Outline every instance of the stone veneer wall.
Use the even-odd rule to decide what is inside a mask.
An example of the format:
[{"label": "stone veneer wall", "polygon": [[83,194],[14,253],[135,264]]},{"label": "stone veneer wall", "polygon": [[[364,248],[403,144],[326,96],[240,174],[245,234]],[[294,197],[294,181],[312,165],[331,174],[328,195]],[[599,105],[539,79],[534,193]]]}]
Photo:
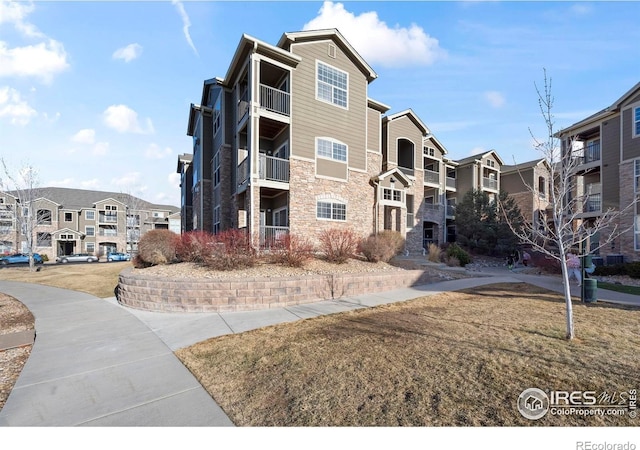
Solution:
[{"label": "stone veneer wall", "polygon": [[[640,260],[640,252],[635,251],[634,229],[633,226],[638,205],[634,205],[624,214],[620,218],[620,230],[628,230],[623,234],[611,245],[607,246],[601,250],[601,254],[614,253],[623,253],[627,262]],[[620,190],[620,208],[624,208],[633,203],[635,194],[634,190],[635,182],[635,174],[634,159],[620,164],[619,170],[620,176],[619,182]]]},{"label": "stone veneer wall", "polygon": [[120,303],[132,308],[163,312],[219,312],[242,311],[276,308],[378,292],[411,286],[425,284],[429,281],[429,275],[422,270],[414,270],[356,274],[314,275],[294,277],[271,277],[221,280],[176,278],[174,279],[136,273],[132,267],[120,273],[117,298]]}]

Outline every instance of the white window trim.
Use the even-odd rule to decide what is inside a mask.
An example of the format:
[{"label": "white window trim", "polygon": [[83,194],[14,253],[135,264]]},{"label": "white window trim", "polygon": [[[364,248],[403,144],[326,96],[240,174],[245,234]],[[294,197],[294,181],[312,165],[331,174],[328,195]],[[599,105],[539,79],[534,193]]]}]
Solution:
[{"label": "white window trim", "polygon": [[[85,235],[89,237],[95,237],[96,235],[96,231],[95,226],[85,226]],[[91,235],[89,235],[88,230],[89,229],[93,229],[93,234]]]},{"label": "white window trim", "polygon": [[[329,198],[321,198],[316,200],[316,219],[320,221],[344,222],[346,222],[348,217],[347,214],[347,203],[343,201],[338,200]],[[317,209],[319,203],[327,203],[331,205],[331,218],[318,217],[318,213]],[[333,219],[333,211],[334,205],[340,205],[344,206],[345,210],[345,216],[344,220],[342,219]]]},{"label": "white window trim", "polygon": [[[347,164],[348,163],[349,157],[349,146],[345,143],[333,138],[323,136],[321,137],[316,137],[315,142],[315,154],[316,158],[321,159]],[[326,141],[331,143],[332,147],[332,156],[328,157],[323,155],[319,155],[318,151],[319,149],[319,141],[321,140]],[[345,145],[345,159],[343,160],[334,158],[333,155],[334,151],[333,150],[333,145],[336,144]]]},{"label": "white window trim", "polygon": [[636,118],[636,114],[640,114],[640,105],[631,108],[632,133],[632,138],[636,138],[640,137],[640,134],[636,132],[637,129],[640,122],[640,116],[637,121]]},{"label": "white window trim", "polygon": [[640,251],[640,215],[636,215],[634,218],[634,250],[636,251]]},{"label": "white window trim", "polygon": [[[347,110],[348,110],[349,100],[349,73],[324,62],[325,61],[316,60],[315,83],[315,94],[316,100]],[[346,90],[345,106],[329,101],[319,97],[318,89],[318,85],[320,81],[318,78],[319,74],[319,65],[321,64],[328,67],[338,72],[343,73],[346,77]],[[330,85],[332,89],[336,86]]]},{"label": "white window trim", "polygon": [[[85,210],[85,220],[95,220],[95,211],[93,210]],[[92,218],[88,218],[90,212],[93,216]]]},{"label": "white window trim", "polygon": [[639,178],[640,180],[640,159],[635,159],[634,162],[633,168],[634,174],[633,172],[634,178],[634,193],[636,194],[640,193]]}]

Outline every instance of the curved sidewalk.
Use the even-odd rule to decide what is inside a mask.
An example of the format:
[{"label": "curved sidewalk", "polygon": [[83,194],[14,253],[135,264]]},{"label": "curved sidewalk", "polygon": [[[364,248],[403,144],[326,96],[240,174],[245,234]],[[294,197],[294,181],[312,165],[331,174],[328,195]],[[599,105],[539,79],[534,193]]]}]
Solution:
[{"label": "curved sidewalk", "polygon": [[34,284],[0,281],[0,291],[18,299],[28,307],[36,318],[36,339],[30,356],[0,415],[0,426],[223,426],[232,424],[225,414],[167,346],[144,324],[124,309],[87,294]]},{"label": "curved sidewalk", "polygon": [[[0,426],[77,426],[232,426],[231,421],[171,351],[214,337],[327,314],[374,306],[494,283],[522,281],[562,293],[562,283],[559,277],[524,274],[502,268],[487,268],[477,273],[478,277],[454,280],[373,294],[296,306],[258,311],[219,313],[166,313],[142,311],[122,307],[113,299],[99,299],[87,294],[34,284],[0,281],[0,291],[19,299],[31,310],[36,318],[36,340],[31,354],[5,406],[0,413]],[[640,297],[611,291],[599,290],[598,297],[601,301],[640,306]],[[573,285],[572,294],[579,297],[579,288]]]}]

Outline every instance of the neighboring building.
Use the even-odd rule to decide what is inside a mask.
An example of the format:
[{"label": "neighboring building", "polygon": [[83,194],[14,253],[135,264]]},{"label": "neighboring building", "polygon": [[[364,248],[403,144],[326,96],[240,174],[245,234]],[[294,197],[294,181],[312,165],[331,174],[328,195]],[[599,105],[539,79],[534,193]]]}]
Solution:
[{"label": "neighboring building", "polygon": [[[579,221],[576,225],[588,226],[610,208],[623,210],[633,203],[640,191],[640,83],[638,83],[610,106],[562,130],[558,135],[562,143],[563,154],[578,159],[575,174],[576,196],[581,199],[582,210],[578,214]],[[618,224],[620,230],[631,230],[601,249],[600,253],[608,258],[608,262],[616,262],[622,257],[631,261],[640,260],[640,212],[637,203],[629,213],[622,216]],[[597,237],[595,242],[591,242],[591,248],[597,247]]]},{"label": "neighboring building", "polygon": [[515,165],[505,165],[501,166],[500,181],[501,189],[509,193],[518,206],[525,221],[530,224],[532,230],[542,230],[547,222],[552,219],[547,212],[547,208],[550,204],[551,196],[551,169],[545,158],[535,160]]},{"label": "neighboring building", "polygon": [[53,260],[58,256],[84,252],[103,256],[110,252],[120,251],[127,252],[137,250],[137,244],[142,234],[153,229],[167,229],[171,227],[179,233],[179,213],[179,208],[173,206],[152,204],[129,194],[53,187],[38,188],[38,197],[33,208],[20,204],[18,198],[10,192],[0,192],[0,237],[2,241],[1,250],[5,253],[26,251],[26,239],[19,225],[21,219],[15,215],[27,215],[31,209],[38,216],[34,221],[34,251],[47,256]]}]

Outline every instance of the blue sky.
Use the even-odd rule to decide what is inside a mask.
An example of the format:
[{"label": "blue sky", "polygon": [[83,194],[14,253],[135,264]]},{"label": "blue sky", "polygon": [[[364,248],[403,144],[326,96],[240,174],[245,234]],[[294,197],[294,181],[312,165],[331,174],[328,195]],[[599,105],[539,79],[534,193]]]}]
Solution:
[{"label": "blue sky", "polygon": [[539,112],[534,82],[542,83],[544,67],[552,79],[557,127],[567,126],[613,103],[640,80],[638,55],[640,3],[632,2],[270,2],[152,1],[134,2],[42,1],[32,2],[0,0],[0,154],[14,170],[29,163],[39,170],[40,185],[129,192],[152,202],[179,205],[177,155],[191,151],[191,140],[186,134],[189,105],[200,101],[203,80],[224,75],[243,32],[275,45],[284,31],[337,27],[380,76],[370,85],[369,96],[392,107],[390,114],[412,108],[445,146],[454,160],[494,148],[507,163],[528,161],[541,156],[532,149],[530,127],[535,135],[544,138],[544,125]]}]

